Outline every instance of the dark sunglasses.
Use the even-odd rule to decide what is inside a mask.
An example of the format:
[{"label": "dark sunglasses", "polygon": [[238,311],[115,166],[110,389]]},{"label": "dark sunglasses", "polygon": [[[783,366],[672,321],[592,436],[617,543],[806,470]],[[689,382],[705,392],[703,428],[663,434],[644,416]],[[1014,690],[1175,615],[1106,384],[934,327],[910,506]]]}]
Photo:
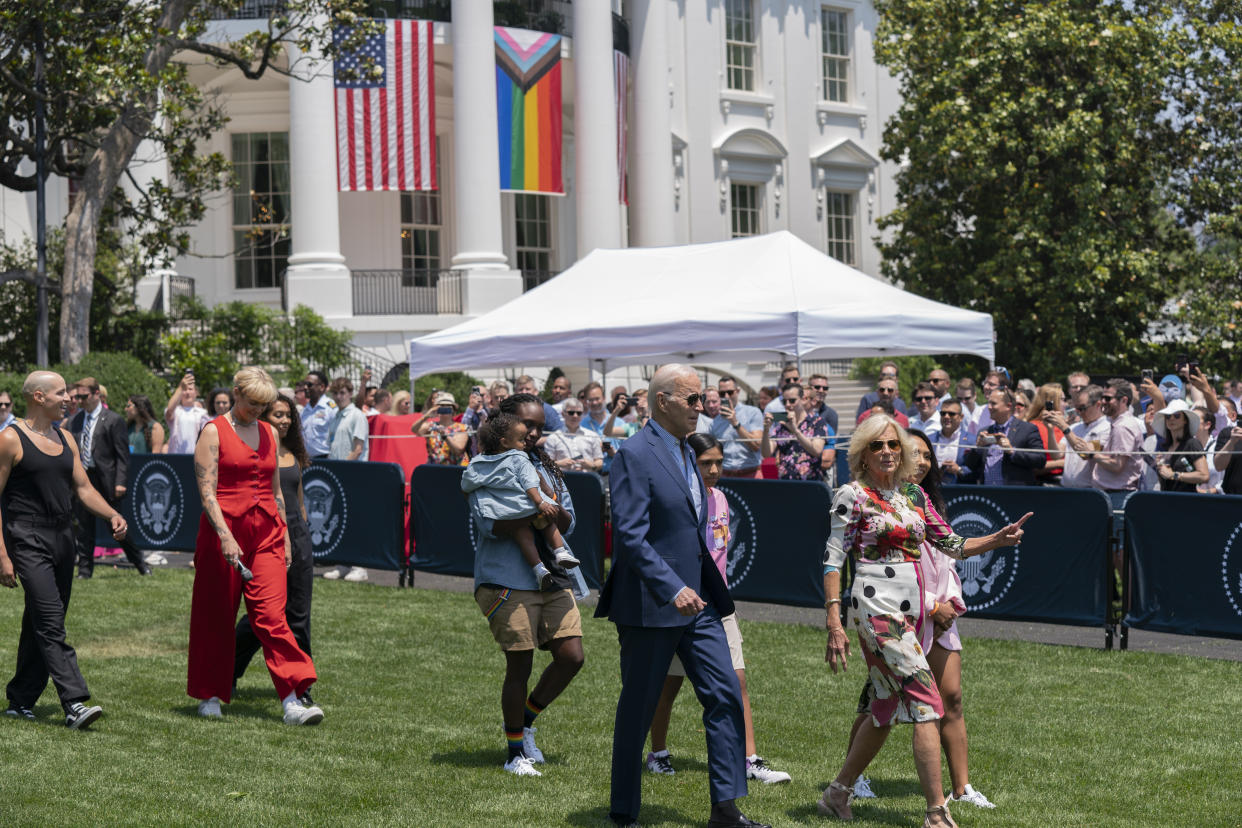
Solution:
[{"label": "dark sunglasses", "polygon": [[958,397],[957,399],[959,403],[965,404],[973,401],[976,399],[973,397],[968,397]]},{"label": "dark sunglasses", "polygon": [[868,445],[869,452],[878,452],[887,446],[890,451],[898,451],[902,448],[900,441],[896,439],[891,439],[887,440],[877,440],[871,441]]},{"label": "dark sunglasses", "polygon": [[88,394],[76,394],[72,395],[72,399],[79,401],[88,399],[90,395]]},{"label": "dark sunglasses", "polygon": [[1117,398],[1114,396],[1109,396],[1101,396],[1101,401],[1106,402],[1111,402]]},{"label": "dark sunglasses", "polygon": [[[692,408],[704,400],[704,396],[699,393],[693,393],[684,398],[686,405]],[[666,394],[671,398],[677,396],[673,394]],[[667,392],[658,392],[662,394]]]},{"label": "dark sunglasses", "polygon": [[562,412],[563,416],[582,416],[584,412],[580,410],[563,410]]},{"label": "dark sunglasses", "polygon": [[958,417],[962,416],[960,412],[949,411],[945,410],[941,410],[940,414],[942,418],[945,417]]},{"label": "dark sunglasses", "polygon": [[896,394],[896,389],[885,388],[877,388],[878,393],[889,394]]},{"label": "dark sunglasses", "polygon": [[12,406],[12,402],[0,402],[0,408],[8,408]]},{"label": "dark sunglasses", "polygon": [[814,384],[810,387],[819,391],[828,391],[830,387],[829,385],[814,385]]},{"label": "dark sunglasses", "polygon": [[1084,413],[1091,406],[1087,405],[1082,405],[1080,406],[1075,406],[1074,409],[1080,413]]},{"label": "dark sunglasses", "polygon": [[932,401],[937,398],[933,396],[916,396],[913,401]]},{"label": "dark sunglasses", "polygon": [[724,390],[718,390],[718,393],[722,395],[732,395],[738,393],[739,389],[735,388],[734,389]]}]

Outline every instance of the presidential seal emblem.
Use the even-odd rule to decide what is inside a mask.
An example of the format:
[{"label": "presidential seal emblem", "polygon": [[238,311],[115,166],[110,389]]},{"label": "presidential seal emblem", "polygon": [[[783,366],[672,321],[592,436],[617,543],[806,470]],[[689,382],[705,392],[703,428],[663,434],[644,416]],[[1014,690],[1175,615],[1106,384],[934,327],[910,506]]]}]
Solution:
[{"label": "presidential seal emblem", "polygon": [[305,471],[303,479],[303,494],[312,544],[313,557],[318,558],[326,556],[336,550],[344,534],[348,518],[345,492],[339,480],[333,473],[323,466],[313,465]]},{"label": "presidential seal emblem", "polygon": [[185,509],[185,498],[181,480],[168,463],[162,460],[151,460],[144,464],[134,480],[133,488],[135,519],[133,527],[144,545],[158,548],[167,544],[180,531]]},{"label": "presidential seal emblem", "polygon": [[728,588],[733,589],[744,580],[756,559],[757,543],[757,526],[753,513],[745,499],[741,497],[726,484],[717,486],[725,495],[729,506],[730,519],[729,524],[729,538],[725,577]]},{"label": "presidential seal emblem", "polygon": [[[977,611],[993,606],[1005,595],[1015,580],[1019,564],[1019,547],[1014,546],[987,552],[956,563],[962,586],[963,597],[968,610]],[[957,534],[967,538],[980,537],[995,532],[1011,522],[1009,516],[995,501],[979,495],[962,494],[950,496],[946,505],[946,517]]]},{"label": "presidential seal emblem", "polygon": [[1242,523],[1239,523],[1231,532],[1224,546],[1221,562],[1222,581],[1227,599],[1235,613],[1242,617],[1242,548],[1237,548],[1242,546]]}]

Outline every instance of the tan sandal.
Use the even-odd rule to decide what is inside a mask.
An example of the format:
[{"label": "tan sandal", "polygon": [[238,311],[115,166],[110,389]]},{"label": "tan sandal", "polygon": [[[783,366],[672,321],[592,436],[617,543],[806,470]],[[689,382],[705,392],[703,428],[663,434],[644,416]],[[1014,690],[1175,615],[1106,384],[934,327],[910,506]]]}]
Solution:
[{"label": "tan sandal", "polygon": [[853,788],[845,786],[834,780],[816,803],[819,813],[824,816],[834,816],[844,821],[852,821],[853,815],[850,806],[853,799]]},{"label": "tan sandal", "polygon": [[[948,800],[938,806],[926,809],[925,814],[924,828],[958,828],[957,824],[953,819],[949,811]],[[932,819],[937,816],[942,817],[945,822],[938,825],[932,822]]]}]

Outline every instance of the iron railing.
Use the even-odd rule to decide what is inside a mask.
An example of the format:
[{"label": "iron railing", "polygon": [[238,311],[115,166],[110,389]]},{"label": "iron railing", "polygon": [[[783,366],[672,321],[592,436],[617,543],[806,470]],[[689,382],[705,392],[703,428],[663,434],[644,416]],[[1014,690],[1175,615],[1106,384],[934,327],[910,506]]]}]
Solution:
[{"label": "iron railing", "polygon": [[450,270],[356,270],[351,273],[353,312],[356,316],[368,315],[462,313],[461,276]]},{"label": "iron railing", "polygon": [[218,7],[212,10],[210,16],[212,20],[249,19],[267,19],[273,11],[282,11],[287,5],[287,0],[246,0],[238,6]]},{"label": "iron railing", "polygon": [[192,299],[195,297],[195,281],[192,277],[174,274],[169,276],[170,300],[174,301],[179,298]]}]

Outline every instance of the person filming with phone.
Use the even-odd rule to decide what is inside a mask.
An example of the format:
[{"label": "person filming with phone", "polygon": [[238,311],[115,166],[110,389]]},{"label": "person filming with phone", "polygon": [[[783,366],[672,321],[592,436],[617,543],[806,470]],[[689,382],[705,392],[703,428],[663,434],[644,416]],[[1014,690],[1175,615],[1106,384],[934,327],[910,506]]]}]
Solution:
[{"label": "person filming with phone", "polygon": [[466,466],[469,461],[467,449],[469,438],[469,429],[463,422],[454,422],[457,406],[454,396],[450,393],[441,391],[436,393],[433,399],[433,408],[421,419],[417,421],[411,429],[413,434],[426,438],[428,462],[433,464]]},{"label": "person filming with phone", "polygon": [[[985,485],[1037,485],[1035,470],[1044,468],[1046,460],[1039,434],[1034,426],[1014,416],[1016,398],[1014,392],[1007,388],[996,388],[988,398],[988,413],[992,423],[976,437],[975,448],[966,452],[964,459],[966,470],[959,482],[981,483]],[[1032,451],[1015,451],[1023,448]]]},{"label": "person filming with phone", "polygon": [[740,391],[736,379],[730,376],[722,376],[718,382],[716,395],[711,388],[705,389],[704,414],[700,418],[698,431],[712,435],[722,444],[724,453],[722,478],[757,478],[761,476],[761,460],[760,443],[763,431],[764,415],[760,409],[740,402]]},{"label": "person filming with phone", "polygon": [[785,385],[781,395],[784,411],[764,414],[761,442],[761,452],[764,457],[776,457],[780,479],[821,481],[825,479],[824,462],[830,468],[835,459],[835,451],[825,451],[825,444],[833,434],[829,426],[817,415],[809,413],[805,404],[803,387],[798,382]]}]

